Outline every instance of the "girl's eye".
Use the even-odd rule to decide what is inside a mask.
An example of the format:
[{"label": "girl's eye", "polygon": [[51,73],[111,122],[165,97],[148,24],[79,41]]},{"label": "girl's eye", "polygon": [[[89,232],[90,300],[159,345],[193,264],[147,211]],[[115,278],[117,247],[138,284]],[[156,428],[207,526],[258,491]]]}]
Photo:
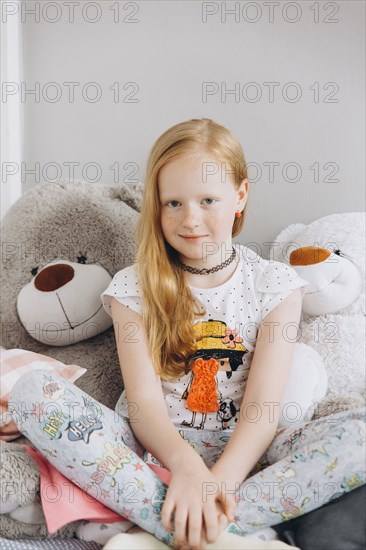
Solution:
[{"label": "girl's eye", "polygon": [[[171,201],[170,201],[166,204],[169,205],[173,203],[178,203],[178,201],[173,200]],[[205,198],[204,201],[215,201],[215,199],[209,198]],[[209,203],[212,204],[212,203],[213,202]]]}]

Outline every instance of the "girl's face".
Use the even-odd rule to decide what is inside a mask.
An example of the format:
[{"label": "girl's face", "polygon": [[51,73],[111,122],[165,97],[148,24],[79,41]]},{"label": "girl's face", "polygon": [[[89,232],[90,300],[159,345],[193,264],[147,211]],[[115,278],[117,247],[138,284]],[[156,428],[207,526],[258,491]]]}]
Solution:
[{"label": "girl's face", "polygon": [[[162,229],[165,239],[180,255],[180,260],[190,265],[208,268],[224,261],[230,256],[232,244],[232,228],[235,217],[235,212],[243,210],[248,196],[248,180],[243,180],[238,191],[235,187],[234,174],[230,173],[230,168],[226,162],[220,162],[209,156],[202,153],[182,157],[167,164],[160,170],[158,182]],[[186,238],[190,236],[198,236],[198,238]]]}]

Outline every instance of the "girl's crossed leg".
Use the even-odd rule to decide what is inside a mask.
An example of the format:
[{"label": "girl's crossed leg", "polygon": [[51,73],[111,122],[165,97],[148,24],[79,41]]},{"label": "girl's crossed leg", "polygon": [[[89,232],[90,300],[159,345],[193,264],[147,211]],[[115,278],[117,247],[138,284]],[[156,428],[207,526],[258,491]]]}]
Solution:
[{"label": "girl's crossed leg", "polygon": [[38,370],[24,375],[12,389],[9,400],[9,409],[19,429],[58,471],[107,507],[156,536],[160,540],[170,545],[175,534],[166,530],[161,521],[161,510],[166,495],[167,487],[143,460],[145,450],[135,437],[129,423],[111,410],[93,399],[73,384],[58,376],[45,371]]},{"label": "girl's crossed leg", "polygon": [[[74,385],[55,375],[50,376],[49,371],[35,371],[22,377],[11,392],[9,406],[18,427],[42,454],[65,476],[105,505],[170,545],[174,535],[166,530],[162,524],[160,515],[167,487],[143,460],[145,450],[135,437],[128,421],[94,400]],[[347,411],[306,423],[302,426],[278,431],[269,448],[252,472],[258,471],[239,486],[235,522],[227,526],[228,531],[244,536],[258,529],[276,524],[317,508],[334,498],[365,483],[364,451],[365,411]],[[181,428],[181,436],[195,448],[209,468],[217,460],[233,431],[218,432]]]},{"label": "girl's crossed leg", "polygon": [[[236,493],[237,507],[235,513],[235,521],[226,527],[227,531],[243,536],[248,535],[259,529],[272,526],[318,508],[335,498],[360,486],[365,484],[365,408],[341,412],[330,416],[307,422],[295,428],[290,427],[278,430],[270,446],[250,473],[248,478],[238,486]],[[215,431],[187,429],[183,432],[185,438],[203,458],[207,466],[211,467],[222,453],[233,430]],[[233,491],[231,486],[227,491]]]},{"label": "girl's crossed leg", "polygon": [[258,471],[249,477],[240,485],[235,522],[228,527],[228,531],[242,535],[246,535],[257,529],[272,526],[318,508],[335,498],[360,486],[365,484],[365,409],[362,408],[339,413],[308,422],[296,429],[288,428],[277,431],[275,438],[252,472]]}]

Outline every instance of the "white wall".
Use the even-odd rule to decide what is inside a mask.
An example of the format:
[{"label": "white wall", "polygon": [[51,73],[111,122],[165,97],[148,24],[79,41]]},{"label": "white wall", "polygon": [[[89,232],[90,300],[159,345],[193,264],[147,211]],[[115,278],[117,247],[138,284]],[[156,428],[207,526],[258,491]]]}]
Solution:
[{"label": "white wall", "polygon": [[[23,152],[24,130],[23,124],[24,120],[23,104],[16,95],[16,90],[23,78],[22,56],[22,26],[20,17],[11,17],[9,12],[6,16],[3,10],[3,4],[0,4],[2,12],[0,17],[1,55],[1,61],[0,66],[2,89],[0,108],[1,112],[1,190],[0,211],[1,219],[9,208],[22,195],[21,163],[24,156]],[[13,92],[14,96],[8,94]]]},{"label": "white wall", "polygon": [[[81,163],[75,170],[75,178],[92,177],[97,173],[92,168],[83,174],[81,169],[88,163],[98,163],[101,173],[101,184],[114,183],[111,166],[120,163],[120,182],[136,169],[133,177],[143,180],[147,155],[154,140],[172,124],[194,117],[210,117],[231,129],[241,141],[248,162],[251,182],[248,218],[239,242],[269,242],[286,225],[297,222],[307,223],[330,213],[364,210],[365,88],[365,3],[358,1],[319,2],[226,2],[226,9],[238,8],[236,15],[225,15],[222,2],[166,1],[118,2],[116,1],[81,2],[75,7],[74,22],[70,22],[70,12],[65,2],[44,2],[40,2],[40,21],[23,9],[24,82],[31,89],[38,81],[41,91],[38,104],[29,93],[25,99],[25,164],[30,169],[37,161],[47,179],[69,176],[67,162]],[[215,83],[211,89],[239,89],[241,96],[213,94],[203,100],[203,82]],[[90,82],[96,82],[102,92],[101,100],[93,103],[85,100],[85,92],[95,93],[93,87],[81,89]],[[73,103],[69,101],[69,91],[64,82],[78,82]],[[61,96],[57,102],[46,101],[55,95],[55,87],[46,88],[49,82],[57,82]],[[110,88],[117,81],[120,87],[120,102],[114,102]],[[35,176],[27,174],[23,186],[24,191],[35,183]],[[43,169],[50,161],[60,166],[60,171]],[[97,14],[94,4],[99,4],[100,21],[89,23]],[[273,100],[269,98],[270,82],[276,83]],[[34,8],[36,3],[29,1],[18,7]],[[272,179],[268,163],[277,163]],[[119,8],[119,23],[114,21],[117,4]],[[256,102],[250,101],[256,93],[261,94]],[[301,168],[297,182],[295,167]],[[301,95],[298,101],[291,101],[297,93]],[[215,12],[204,18],[205,10]],[[264,257],[268,249],[262,245]]]}]

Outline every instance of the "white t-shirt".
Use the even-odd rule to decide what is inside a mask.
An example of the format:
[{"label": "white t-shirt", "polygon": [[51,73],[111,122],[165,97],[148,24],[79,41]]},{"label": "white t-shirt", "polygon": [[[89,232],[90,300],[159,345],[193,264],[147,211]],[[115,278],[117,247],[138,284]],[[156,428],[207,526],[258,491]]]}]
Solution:
[{"label": "white t-shirt", "polygon": [[[192,426],[212,430],[220,430],[233,427],[237,421],[248,375],[256,344],[259,327],[265,316],[295,289],[300,287],[303,295],[309,283],[300,277],[292,267],[280,262],[264,259],[247,247],[238,243],[234,243],[237,252],[235,272],[227,282],[216,287],[207,289],[189,287],[198,305],[206,307],[206,315],[195,321],[192,325],[195,334],[197,350],[190,361],[191,372],[173,381],[161,380],[165,401],[170,418],[177,427]],[[142,300],[138,282],[136,266],[132,265],[116,273],[106,290],[101,295],[102,304],[111,316],[110,302],[112,297],[142,315]],[[116,406],[117,412],[128,418],[128,403],[124,390]]]}]

